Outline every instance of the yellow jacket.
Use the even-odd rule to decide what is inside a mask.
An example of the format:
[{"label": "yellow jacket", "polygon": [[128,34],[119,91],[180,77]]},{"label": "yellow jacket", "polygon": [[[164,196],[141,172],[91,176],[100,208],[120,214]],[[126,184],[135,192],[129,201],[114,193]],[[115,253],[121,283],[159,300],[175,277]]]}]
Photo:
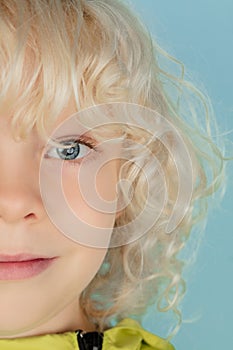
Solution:
[{"label": "yellow jacket", "polygon": [[[126,350],[175,350],[173,346],[163,339],[146,331],[135,321],[131,319],[125,319],[114,327],[104,332],[103,345],[102,350],[115,350],[117,349]],[[0,350],[79,350],[76,332],[65,332],[67,333],[49,334],[29,337],[10,339],[0,339]]]}]

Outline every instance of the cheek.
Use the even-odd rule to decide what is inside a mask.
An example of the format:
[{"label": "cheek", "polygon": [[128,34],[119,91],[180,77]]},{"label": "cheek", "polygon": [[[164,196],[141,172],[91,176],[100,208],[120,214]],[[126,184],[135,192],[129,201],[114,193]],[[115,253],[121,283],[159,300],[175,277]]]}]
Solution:
[{"label": "cheek", "polygon": [[79,245],[76,245],[70,253],[65,256],[67,256],[67,260],[66,264],[67,268],[73,271],[73,281],[76,281],[76,287],[77,294],[80,294],[88,285],[91,282],[98,271],[104,259],[108,249],[102,249],[90,248]]},{"label": "cheek", "polygon": [[56,161],[46,161],[42,162],[40,174],[40,180],[41,192],[44,206],[51,221],[57,229],[67,237],[76,242],[91,247],[105,248],[109,246],[110,241],[116,217],[117,205],[116,191],[118,176],[119,152],[118,148],[109,147],[110,151],[103,152],[94,159],[84,159],[81,163],[76,163]]},{"label": "cheek", "polygon": [[66,201],[70,208],[80,220],[90,225],[100,227],[113,227],[114,223],[117,203],[116,186],[117,188],[117,163],[116,159],[108,162],[98,169],[98,166],[93,165],[73,166],[68,165],[63,168],[62,186],[64,195]]}]

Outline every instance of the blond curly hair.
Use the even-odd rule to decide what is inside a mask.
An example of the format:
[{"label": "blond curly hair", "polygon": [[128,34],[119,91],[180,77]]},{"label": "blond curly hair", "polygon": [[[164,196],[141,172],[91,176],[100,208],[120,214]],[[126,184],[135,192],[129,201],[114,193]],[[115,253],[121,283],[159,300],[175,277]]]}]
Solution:
[{"label": "blond curly hair", "polygon": [[[146,108],[161,116],[176,128],[164,133],[165,139],[156,136],[158,124],[152,117],[147,128],[149,134],[130,125],[125,125],[122,134],[126,143],[130,140],[149,148],[151,157],[145,157],[145,152],[140,147],[131,149],[131,159],[124,163],[122,174],[132,184],[133,197],[116,220],[113,232],[113,236],[136,218],[143,209],[147,200],[145,194],[147,183],[154,185],[149,205],[151,214],[157,218],[151,227],[138,238],[126,244],[110,247],[101,268],[91,283],[82,293],[80,302],[83,310],[98,330],[103,330],[127,316],[140,317],[146,310],[149,305],[156,304],[159,311],[173,310],[181,323],[181,315],[178,305],[186,289],[182,273],[185,263],[178,255],[186,243],[194,226],[207,215],[207,198],[219,188],[224,176],[223,156],[218,146],[212,141],[211,132],[216,129],[211,108],[208,99],[190,83],[185,80],[183,66],[161,49],[152,39],[139,20],[121,0],[1,0],[0,5],[0,31],[5,34],[0,36],[0,104],[1,110],[12,107],[14,112],[11,124],[16,137],[25,138],[35,126],[42,135],[55,122],[58,115],[70,99],[74,100],[78,111],[90,107],[108,103],[112,104],[121,103]],[[183,210],[182,219],[167,235],[166,229],[175,206],[180,186],[177,166],[185,174],[185,165],[175,141],[174,129],[181,135],[189,154],[192,168],[192,191],[188,207],[175,210]],[[161,68],[161,60],[172,60],[181,67],[180,75],[174,75]],[[161,191],[165,181],[167,190],[163,209],[157,219],[163,197]],[[152,161],[156,158],[163,172],[163,177]],[[143,230],[147,220],[143,216],[138,226]],[[122,187],[122,194],[125,199],[129,196]]]}]

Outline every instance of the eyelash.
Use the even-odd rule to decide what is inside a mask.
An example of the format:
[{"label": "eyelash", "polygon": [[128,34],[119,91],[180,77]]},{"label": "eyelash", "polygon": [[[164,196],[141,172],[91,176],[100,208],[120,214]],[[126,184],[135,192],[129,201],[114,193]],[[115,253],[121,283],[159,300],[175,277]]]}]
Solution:
[{"label": "eyelash", "polygon": [[[97,142],[93,139],[84,135],[78,136],[80,137],[74,136],[75,137],[69,136],[71,137],[67,138],[57,142],[62,145],[64,145],[70,143],[82,145],[89,147],[90,151],[87,152],[87,154],[80,158],[72,159],[64,159],[60,157],[58,153],[59,147],[52,147],[46,152],[45,157],[51,159],[51,158],[64,161],[69,165],[76,165],[80,163],[86,157],[88,161],[92,160],[96,156],[96,152],[98,152],[97,147]],[[57,156],[58,157],[48,155],[54,148]],[[69,148],[70,147],[67,148],[63,148],[63,150],[67,149],[68,150]],[[70,148],[72,148],[71,144]],[[62,147],[60,147],[61,151]]]}]

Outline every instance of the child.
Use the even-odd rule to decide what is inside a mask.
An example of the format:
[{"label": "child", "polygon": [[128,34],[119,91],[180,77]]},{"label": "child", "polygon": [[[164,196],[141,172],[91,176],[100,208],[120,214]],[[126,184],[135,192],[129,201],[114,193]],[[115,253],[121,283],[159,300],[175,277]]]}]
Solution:
[{"label": "child", "polygon": [[[1,62],[0,127],[1,138],[0,211],[0,349],[117,349],[174,349],[169,342],[142,329],[138,322],[149,305],[156,304],[159,311],[172,310],[182,322],[178,304],[185,291],[185,284],[182,278],[183,263],[177,255],[185,245],[192,228],[206,212],[206,198],[219,187],[223,172],[221,151],[212,143],[208,107],[202,95],[181,78],[170,75],[159,67],[158,54],[162,52],[152,41],[138,20],[120,0],[2,0],[0,4],[1,45],[0,58]],[[197,114],[184,90],[195,92],[201,102]],[[200,126],[198,112],[206,116],[206,128]]]}]

